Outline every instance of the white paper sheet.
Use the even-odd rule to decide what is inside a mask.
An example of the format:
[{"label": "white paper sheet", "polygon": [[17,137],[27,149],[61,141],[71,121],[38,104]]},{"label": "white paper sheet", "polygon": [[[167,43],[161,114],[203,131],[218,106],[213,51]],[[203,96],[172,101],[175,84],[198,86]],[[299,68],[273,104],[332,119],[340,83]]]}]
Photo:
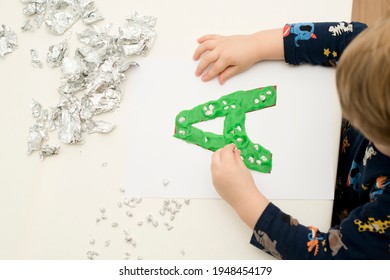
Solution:
[{"label": "white paper sheet", "polygon": [[[339,129],[333,127],[333,106],[336,95],[334,85],[334,69],[312,66],[293,67],[281,62],[263,62],[230,80],[222,87],[216,80],[206,83],[202,82],[193,74],[197,63],[187,60],[146,59],[142,62],[140,68],[132,72],[129,77],[130,91],[127,96],[130,100],[128,119],[131,134],[129,143],[131,150],[129,157],[127,193],[132,196],[155,197],[218,198],[211,182],[210,165],[212,152],[173,137],[176,116],[179,112],[238,90],[245,90],[272,85],[277,85],[277,99],[276,106],[246,114],[246,131],[252,142],[261,144],[273,153],[273,169],[270,175],[251,171],[258,186],[269,199],[333,199],[334,182],[333,165],[334,148],[333,133]],[[221,134],[223,127],[223,117],[209,122],[204,122],[196,126],[202,129]],[[164,178],[170,182],[166,187],[163,183]]]}]

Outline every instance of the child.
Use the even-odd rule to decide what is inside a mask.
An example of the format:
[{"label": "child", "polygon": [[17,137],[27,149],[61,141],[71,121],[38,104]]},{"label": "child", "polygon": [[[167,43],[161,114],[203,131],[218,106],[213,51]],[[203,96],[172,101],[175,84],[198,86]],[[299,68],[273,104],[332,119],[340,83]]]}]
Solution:
[{"label": "child", "polygon": [[305,227],[268,201],[257,188],[249,171],[240,158],[240,151],[231,143],[213,154],[211,168],[213,183],[220,196],[233,207],[240,217],[249,227],[254,229],[251,244],[281,259],[390,259],[390,31],[390,16],[367,29],[362,23],[307,23],[287,25],[282,29],[263,31],[250,35],[230,36],[208,35],[202,37],[198,40],[200,44],[194,54],[194,60],[200,60],[195,73],[205,82],[217,76],[221,84],[231,77],[249,68],[256,62],[267,59],[282,59],[291,64],[311,63],[336,66],[337,87],[344,118],[349,121],[343,121],[332,227],[328,232],[321,232],[313,226]]}]

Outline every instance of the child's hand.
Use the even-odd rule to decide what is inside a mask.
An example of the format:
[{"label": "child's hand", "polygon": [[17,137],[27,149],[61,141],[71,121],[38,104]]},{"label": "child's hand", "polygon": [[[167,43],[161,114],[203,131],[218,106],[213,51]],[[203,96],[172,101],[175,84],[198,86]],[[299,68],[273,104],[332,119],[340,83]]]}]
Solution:
[{"label": "child's hand", "polygon": [[212,166],[211,164],[212,180],[215,188],[222,198],[234,207],[238,203],[243,199],[245,200],[245,196],[248,191],[257,190],[251,174],[249,170],[242,161],[240,150],[236,149],[235,144],[229,144],[215,152],[212,157]]},{"label": "child's hand", "polygon": [[254,35],[237,35],[231,36],[209,35],[205,35],[198,39],[198,43],[200,44],[193,55],[194,60],[200,60],[195,73],[198,76],[202,75],[201,78],[204,81],[208,81],[217,76],[219,77],[219,81],[222,85],[227,80],[237,74],[246,70],[259,60],[257,56],[256,43],[256,36]]},{"label": "child's hand", "polygon": [[236,148],[234,144],[229,144],[215,152],[212,157],[211,171],[212,173],[212,180],[216,190],[222,198],[234,208],[244,222],[251,228],[253,228],[264,209],[268,204],[268,200],[260,193],[255,184],[252,176],[249,170],[242,161],[240,151]]},{"label": "child's hand", "polygon": [[199,45],[193,56],[194,61],[200,60],[195,73],[198,77],[199,75],[203,81],[208,81],[217,76],[221,84],[233,76],[246,70],[259,61],[269,59],[283,59],[284,53],[282,31],[281,29],[263,31],[248,35],[235,35],[231,36],[211,35],[205,35],[198,39]]}]

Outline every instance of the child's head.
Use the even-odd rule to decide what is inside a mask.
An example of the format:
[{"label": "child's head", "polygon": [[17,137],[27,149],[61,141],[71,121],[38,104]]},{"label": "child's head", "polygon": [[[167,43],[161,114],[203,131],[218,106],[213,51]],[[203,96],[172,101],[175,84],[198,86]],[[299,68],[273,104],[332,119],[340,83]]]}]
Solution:
[{"label": "child's head", "polygon": [[390,146],[390,15],[377,22],[374,26],[366,29],[353,40],[343,53],[337,67],[337,87],[342,110],[345,117],[370,140],[380,145]]}]

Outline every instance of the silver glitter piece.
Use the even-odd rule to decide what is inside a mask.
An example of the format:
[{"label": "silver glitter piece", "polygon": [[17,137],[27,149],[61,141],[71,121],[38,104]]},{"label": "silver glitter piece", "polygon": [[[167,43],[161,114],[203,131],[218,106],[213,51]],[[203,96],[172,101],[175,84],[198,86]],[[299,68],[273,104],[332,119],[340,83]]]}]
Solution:
[{"label": "silver glitter piece", "polygon": [[86,24],[92,24],[104,19],[102,15],[98,10],[97,8],[93,7],[93,1],[84,0],[85,5],[84,3],[83,9],[84,11],[82,17],[82,21]]},{"label": "silver glitter piece", "polygon": [[118,202],[118,204],[117,204],[119,208],[122,208],[122,202]]},{"label": "silver glitter piece", "polygon": [[46,28],[53,33],[57,35],[61,35],[75,23],[80,17],[81,13],[81,9],[78,4],[78,0],[51,0],[49,4],[49,9],[46,10],[46,16],[45,20]]},{"label": "silver glitter piece", "polygon": [[42,68],[43,66],[42,62],[40,61],[38,57],[38,53],[37,50],[33,49],[30,50],[31,57],[31,61],[32,65],[36,68]]},{"label": "silver glitter piece", "polygon": [[127,216],[129,217],[133,217],[133,213],[132,212],[127,210],[126,213]]},{"label": "silver glitter piece", "polygon": [[125,242],[130,244],[134,247],[136,247],[136,243],[133,237],[127,234],[126,233],[124,240],[125,238]]},{"label": "silver glitter piece", "polygon": [[68,48],[67,46],[67,42],[66,40],[62,42],[61,42],[58,44],[50,46],[47,55],[46,61],[49,66],[53,68],[53,67],[57,67],[61,66],[62,62],[64,58],[67,53]]},{"label": "silver glitter piece", "polygon": [[181,255],[185,256],[183,255],[185,255],[185,250],[183,249],[181,249]]},{"label": "silver glitter piece", "polygon": [[14,31],[13,31],[7,26],[3,24],[3,25],[0,26],[0,56],[2,56],[2,57],[6,54],[15,51],[18,46],[17,41],[17,37]]},{"label": "silver glitter piece", "polygon": [[90,133],[101,133],[105,134],[111,132],[115,127],[115,125],[105,121],[91,121],[87,122],[87,132]]},{"label": "silver glitter piece", "polygon": [[122,193],[125,193],[125,189],[126,188],[122,187],[118,190]]},{"label": "silver glitter piece", "polygon": [[163,182],[163,186],[166,187],[169,185],[170,181],[168,179],[164,179]]},{"label": "silver glitter piece", "polygon": [[106,209],[104,208],[100,208],[99,210],[103,215],[106,211]]},{"label": "silver glitter piece", "polygon": [[32,113],[33,118],[37,118],[40,117],[42,111],[42,107],[40,103],[39,103],[35,100],[33,100],[32,103],[32,105],[30,106]]},{"label": "silver glitter piece", "polygon": [[188,205],[190,204],[190,199],[185,199],[184,202],[187,206]]},{"label": "silver glitter piece", "polygon": [[116,222],[113,222],[112,225],[113,228],[116,228],[120,225]]},{"label": "silver glitter piece", "polygon": [[137,224],[138,226],[142,226],[143,224],[142,220],[141,222],[140,220]]},{"label": "silver glitter piece", "polygon": [[110,246],[111,242],[110,240],[106,240],[105,243],[105,247],[106,247]]},{"label": "silver glitter piece", "polygon": [[150,49],[153,44],[156,34],[153,28],[156,22],[156,18],[151,16],[142,16],[135,11],[128,20],[126,25],[119,29],[118,45],[122,47],[124,54],[128,56],[133,55],[140,55],[145,56],[149,53]]},{"label": "silver glitter piece", "polygon": [[27,138],[28,146],[27,154],[31,154],[33,151],[37,151],[41,150],[43,141],[47,140],[47,132],[46,128],[39,123],[36,123],[31,127]]},{"label": "silver glitter piece", "polygon": [[147,223],[148,222],[152,222],[153,220],[153,219],[152,215],[148,215],[146,218]]},{"label": "silver glitter piece", "polygon": [[107,167],[107,162],[103,162],[102,165],[102,167]]},{"label": "silver glitter piece", "polygon": [[34,27],[31,25],[30,20],[27,19],[24,23],[21,28],[22,31],[25,32],[34,30]]},{"label": "silver glitter piece", "polygon": [[96,257],[100,255],[95,251],[88,251],[86,254],[88,259],[92,260]]},{"label": "silver glitter piece", "polygon": [[43,146],[42,146],[40,151],[39,154],[40,159],[42,160],[49,156],[58,155],[60,147],[61,146],[53,146],[45,145]]},{"label": "silver glitter piece", "polygon": [[167,229],[169,231],[173,229],[174,227],[170,224],[166,222],[165,221],[164,225]]},{"label": "silver glitter piece", "polygon": [[95,243],[95,239],[91,239],[89,243],[92,245],[96,244]]}]

